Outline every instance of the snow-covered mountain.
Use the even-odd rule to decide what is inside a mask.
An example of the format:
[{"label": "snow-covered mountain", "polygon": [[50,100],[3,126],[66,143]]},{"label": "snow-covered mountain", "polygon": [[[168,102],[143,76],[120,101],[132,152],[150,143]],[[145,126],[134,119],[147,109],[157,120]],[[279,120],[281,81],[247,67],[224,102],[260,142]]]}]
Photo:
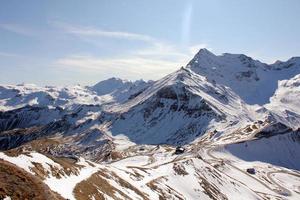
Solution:
[{"label": "snow-covered mountain", "polygon": [[101,104],[105,101],[98,96],[99,95],[94,94],[89,90],[84,87],[78,86],[80,85],[65,87],[56,87],[52,86],[40,87],[35,85],[29,84],[22,84],[18,85],[0,85],[0,110],[11,110],[22,107],[26,106],[47,107],[57,107],[66,108],[71,107],[75,105],[86,104]]},{"label": "snow-covered mountain", "polygon": [[188,62],[187,68],[189,68],[195,72],[206,77],[209,82],[215,82],[229,87],[244,100],[247,104],[257,104],[262,105],[268,103],[270,98],[274,93],[278,86],[278,80],[288,80],[300,73],[300,57],[294,57],[285,62],[276,61],[276,63],[269,65],[242,54],[231,54],[227,53],[217,56],[205,49],[201,49],[189,63]]},{"label": "snow-covered mountain", "polygon": [[110,102],[124,103],[126,101],[133,98],[142,92],[146,88],[152,84],[152,81],[145,82],[144,80],[139,80],[132,82],[133,81],[124,80],[116,78],[111,78],[106,80],[102,81],[91,87],[89,87],[89,89],[95,92],[99,96],[101,96],[106,99],[110,100]]},{"label": "snow-covered mountain", "polygon": [[78,85],[62,87],[48,86],[42,87],[31,84],[7,85],[0,85],[0,111],[2,110],[6,111],[26,106],[49,107],[60,107],[64,109],[76,107],[78,105],[96,105],[117,104],[125,102],[129,99],[133,98],[144,90],[150,85],[152,84],[152,80],[147,82],[140,80],[134,82],[113,78],[99,82],[95,86],[87,87]]},{"label": "snow-covered mountain", "polygon": [[[0,86],[0,150],[0,164],[0,184],[3,177],[12,181],[4,186],[0,185],[0,199],[8,197],[15,199],[19,197],[49,199],[242,199],[300,199],[300,167],[298,151],[300,147],[300,58],[294,57],[285,62],[279,61],[270,65],[261,62],[241,54],[225,54],[218,56],[202,48],[187,65],[157,81],[130,81],[113,78],[102,81],[93,86],[74,86],[58,87],[50,86],[42,87],[28,84]],[[184,145],[185,150],[176,150],[177,145]],[[14,189],[21,192],[13,194]],[[35,187],[25,187],[31,184]]]},{"label": "snow-covered mountain", "polygon": [[174,144],[185,144],[192,141],[206,131],[213,131],[219,125],[228,121],[241,123],[255,118],[252,114],[252,108],[244,103],[230,88],[214,83],[208,82],[206,78],[188,69],[181,69],[156,82],[135,98],[121,105],[115,107],[111,111],[120,114],[120,117],[113,122],[109,131],[114,135],[123,134],[136,143],[149,144],[159,144],[163,143]]}]

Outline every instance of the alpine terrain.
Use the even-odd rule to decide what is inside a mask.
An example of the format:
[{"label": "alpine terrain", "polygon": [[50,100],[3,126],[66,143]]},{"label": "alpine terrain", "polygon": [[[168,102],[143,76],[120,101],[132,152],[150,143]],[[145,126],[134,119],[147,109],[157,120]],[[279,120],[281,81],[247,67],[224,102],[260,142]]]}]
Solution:
[{"label": "alpine terrain", "polygon": [[261,199],[265,200],[300,199],[300,57],[294,57],[284,62],[279,60],[273,64],[266,64],[242,54],[228,54],[216,55],[206,49],[201,49],[187,65],[157,81],[130,81],[113,78],[99,82],[93,86],[83,86],[79,85],[63,87],[51,86],[41,87],[29,84],[11,85],[0,85],[0,199],[76,199],[80,200],[111,199],[153,200],[158,199],[212,199],[216,200],[237,199]]}]

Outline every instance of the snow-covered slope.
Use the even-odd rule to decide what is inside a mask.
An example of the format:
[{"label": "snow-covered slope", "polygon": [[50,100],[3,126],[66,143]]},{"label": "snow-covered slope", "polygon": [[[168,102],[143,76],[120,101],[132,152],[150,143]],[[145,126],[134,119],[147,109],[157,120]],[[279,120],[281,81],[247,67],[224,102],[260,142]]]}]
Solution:
[{"label": "snow-covered slope", "polygon": [[257,60],[253,60],[252,58],[242,54],[231,54],[227,53],[217,56],[205,49],[201,49],[189,63],[188,62],[187,68],[189,68],[195,72],[206,77],[211,82],[215,82],[229,87],[244,100],[247,104],[257,104],[262,105],[269,102],[269,99],[274,93],[277,88],[277,82],[280,80],[286,80],[291,78],[300,73],[300,57],[294,57],[285,62],[281,62],[279,61],[271,65],[268,65]]},{"label": "snow-covered slope", "polygon": [[300,74],[299,74],[289,80],[283,80],[279,82],[278,87],[278,88],[275,93],[271,98],[269,104],[265,105],[266,108],[272,111],[277,119],[287,124],[295,129],[300,127],[300,100],[299,102],[300,94]]},{"label": "snow-covered slope", "polygon": [[[241,159],[247,161],[258,161],[273,164],[273,165],[285,167],[291,169],[300,170],[300,153],[299,155],[300,149],[300,133],[299,131],[295,133],[291,132],[285,134],[281,134],[275,135],[271,137],[258,139],[259,140],[253,140],[242,143],[229,145],[226,149],[232,154]],[[272,132],[276,133],[276,129]],[[280,150],[278,151],[279,146]]]},{"label": "snow-covered slope", "polygon": [[[300,188],[299,189],[300,179],[299,166],[300,166],[299,157],[300,139],[299,141],[300,131],[288,131],[280,132],[279,130],[273,129],[271,136],[265,137],[253,138],[242,142],[228,141],[228,144],[220,145],[214,145],[210,147],[204,156],[204,160],[211,158],[220,160],[218,165],[222,162],[221,167],[222,171],[232,178],[243,183],[260,195],[260,199],[298,199]],[[270,191],[274,191],[273,195]],[[244,198],[244,195],[240,196]]]}]

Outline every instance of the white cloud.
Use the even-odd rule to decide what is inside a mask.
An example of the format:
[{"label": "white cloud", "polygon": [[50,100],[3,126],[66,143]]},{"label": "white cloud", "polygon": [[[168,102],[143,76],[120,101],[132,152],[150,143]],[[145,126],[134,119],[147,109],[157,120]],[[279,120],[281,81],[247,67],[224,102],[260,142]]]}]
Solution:
[{"label": "white cloud", "polygon": [[152,42],[152,46],[138,50],[136,53],[137,55],[144,56],[160,57],[163,58],[167,56],[168,58],[175,57],[176,59],[187,56],[186,55],[186,52],[184,52],[177,47],[178,46],[168,44],[168,43],[160,41],[159,43],[158,41],[153,43]]},{"label": "white cloud", "polygon": [[58,66],[74,70],[79,70],[83,72],[90,71],[97,73],[108,74],[111,76],[118,76],[129,79],[138,79],[142,78],[147,79],[157,79],[174,71],[187,63],[193,56],[196,52],[196,48],[204,48],[208,46],[205,44],[201,44],[190,47],[180,47],[158,39],[148,35],[119,31],[110,31],[92,27],[76,26],[59,22],[49,22],[54,26],[61,29],[66,33],[75,35],[86,42],[91,40],[97,42],[99,36],[107,38],[129,40],[147,42],[141,48],[132,50],[129,47],[123,55],[113,55],[109,57],[103,58],[91,55],[72,55],[59,59],[56,63]]},{"label": "white cloud", "polygon": [[103,59],[92,56],[70,56],[58,60],[57,63],[61,66],[74,69],[86,71],[96,72],[100,72],[104,74],[110,74],[113,76],[120,76],[124,78],[131,79],[138,79],[142,78],[147,79],[157,79],[175,70],[181,65],[180,61],[173,61],[158,59],[145,58],[137,56],[131,56],[120,58],[105,58]]},{"label": "white cloud", "polygon": [[50,22],[50,24],[61,29],[67,33],[72,34],[83,37],[85,36],[88,37],[94,36],[92,37],[103,37],[119,39],[135,40],[149,42],[155,42],[155,39],[150,36],[147,35],[134,33],[121,31],[110,31],[97,28],[93,27],[81,26],[77,26],[65,23],[54,21],[56,22]]},{"label": "white cloud", "polygon": [[184,50],[180,50],[174,46],[167,45],[163,45],[163,43],[158,43],[152,47],[141,49],[129,55],[125,56],[104,58],[100,58],[95,56],[87,55],[73,55],[69,56],[59,59],[56,63],[58,66],[74,70],[84,71],[84,72],[88,71],[105,75],[109,74],[111,76],[119,76],[123,78],[132,79],[141,79],[139,78],[156,80],[178,69],[182,66],[186,65],[189,60],[193,58],[194,52],[195,47],[206,47],[206,45],[199,45],[188,48]]}]

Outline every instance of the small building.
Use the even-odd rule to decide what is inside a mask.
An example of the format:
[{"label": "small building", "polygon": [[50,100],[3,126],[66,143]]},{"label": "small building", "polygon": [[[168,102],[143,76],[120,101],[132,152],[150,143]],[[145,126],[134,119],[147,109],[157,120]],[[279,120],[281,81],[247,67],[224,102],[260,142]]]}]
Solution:
[{"label": "small building", "polygon": [[145,151],[145,148],[144,147],[140,147],[139,150],[140,151]]},{"label": "small building", "polygon": [[176,148],[175,153],[176,155],[184,153],[185,150],[186,149],[180,146],[179,146],[177,147]]},{"label": "small building", "polygon": [[247,173],[251,174],[255,174],[255,169],[253,168],[249,168],[245,171],[247,171]]}]

